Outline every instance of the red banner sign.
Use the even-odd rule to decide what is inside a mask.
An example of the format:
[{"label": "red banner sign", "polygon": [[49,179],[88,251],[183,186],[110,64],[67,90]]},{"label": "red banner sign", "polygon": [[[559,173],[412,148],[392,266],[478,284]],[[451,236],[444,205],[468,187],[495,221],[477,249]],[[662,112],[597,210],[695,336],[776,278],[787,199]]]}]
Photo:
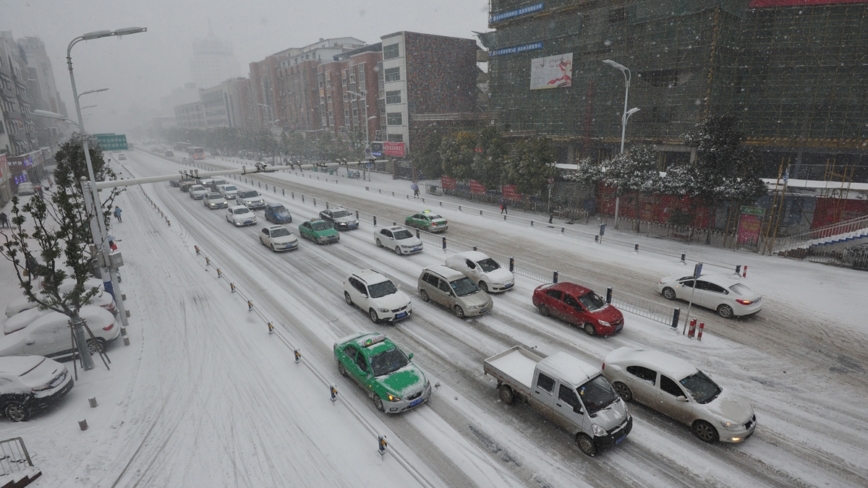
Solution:
[{"label": "red banner sign", "polygon": [[403,157],[405,156],[405,150],[403,142],[383,142],[383,151],[386,156]]},{"label": "red banner sign", "polygon": [[516,191],[516,185],[502,185],[502,192],[505,199],[510,200],[521,200],[523,196]]},{"label": "red banner sign", "polygon": [[486,190],[484,186],[480,183],[475,180],[470,180],[470,189],[472,194],[485,194]]},{"label": "red banner sign", "polygon": [[862,3],[866,3],[866,0],[751,0],[750,4],[750,8],[786,7],[789,6],[811,6],[837,4]]},{"label": "red banner sign", "polygon": [[760,216],[749,214],[741,214],[740,216],[738,228],[738,244],[742,245],[746,244],[751,245],[757,245],[759,241],[762,221]]},{"label": "red banner sign", "polygon": [[449,177],[445,175],[441,177],[441,184],[442,188],[452,190],[456,189],[457,183],[456,179]]}]

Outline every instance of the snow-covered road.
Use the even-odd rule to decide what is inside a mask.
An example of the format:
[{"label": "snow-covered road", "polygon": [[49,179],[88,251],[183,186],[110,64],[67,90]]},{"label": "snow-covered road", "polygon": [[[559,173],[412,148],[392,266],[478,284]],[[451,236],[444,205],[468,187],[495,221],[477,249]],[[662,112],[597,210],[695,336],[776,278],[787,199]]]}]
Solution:
[{"label": "snow-covered road", "polygon": [[[413,297],[420,268],[444,260],[439,237],[426,237],[423,254],[402,257],[374,245],[370,214],[388,223],[421,209],[422,203],[364,189],[368,187],[405,192],[408,183],[388,180],[328,182],[300,175],[279,173],[257,177],[256,181],[286,189],[286,195],[269,191],[266,200],[284,203],[294,216],[293,228],[335,201],[363,214],[361,229],[342,234],[341,243],[321,248],[303,240],[299,251],[278,255],[258,244],[258,226],[237,229],[224,220],[222,211],[212,211],[165,183],[130,188],[119,200],[126,220],[112,229],[124,253],[123,284],[131,317],[132,347],[111,346],[112,370],[87,371],[59,407],[24,424],[2,423],[6,437],[22,436],[44,475],[36,486],[661,486],[868,486],[868,422],[865,366],[868,324],[858,305],[868,282],[865,273],[697,246],[688,249],[693,259],[750,265],[749,285],[764,294],[767,308],[755,319],[722,321],[709,312],[697,312],[709,324],[701,344],[672,332],[662,325],[627,313],[625,331],[609,339],[595,338],[538,314],[529,300],[540,270],[560,270],[561,281],[586,279],[661,302],[653,287],[660,276],[684,272],[674,244],[641,238],[642,246],[668,248],[670,256],[580,241],[555,229],[487,219],[472,212],[441,209],[450,223],[448,253],[474,245],[495,256],[515,256],[517,265],[535,272],[518,276],[515,290],[495,297],[494,312],[479,319],[459,320],[446,310],[414,298],[414,317],[395,326],[372,324],[364,313],[343,303],[342,282],[351,271],[368,266],[388,275]],[[742,445],[706,445],[691,436],[688,429],[642,406],[630,405],[636,424],[626,443],[593,459],[582,455],[570,437],[525,406],[505,406],[497,400],[494,380],[482,375],[482,360],[518,343],[547,354],[565,351],[596,364],[617,346],[648,346],[679,355],[713,374],[718,382],[748,398],[758,413],[757,433]],[[334,339],[359,330],[380,330],[402,346],[439,386],[428,405],[396,417],[383,416],[354,384],[338,375],[331,350]],[[140,151],[130,152],[123,168],[131,177],[167,174],[185,168]],[[229,280],[252,299],[261,316],[247,311],[246,298],[229,292]],[[382,458],[376,451],[376,435],[387,434],[390,451]],[[328,383],[338,386],[338,402],[329,401]],[[79,433],[76,420],[87,417],[91,430]],[[86,408],[90,396],[99,397],[98,410]],[[293,348],[302,350],[302,364],[293,363]],[[268,336],[267,319],[277,326],[277,334]],[[151,201],[173,222],[169,228]],[[208,161],[212,165],[235,167],[234,162]]]}]

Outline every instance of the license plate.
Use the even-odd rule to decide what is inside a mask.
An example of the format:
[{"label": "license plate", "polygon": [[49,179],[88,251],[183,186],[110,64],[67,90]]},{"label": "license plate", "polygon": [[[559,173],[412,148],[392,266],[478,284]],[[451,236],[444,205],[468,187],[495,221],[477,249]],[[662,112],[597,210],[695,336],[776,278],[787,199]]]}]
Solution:
[{"label": "license plate", "polygon": [[421,248],[419,247],[415,247],[411,250],[413,250],[413,252],[417,252],[421,250]]},{"label": "license plate", "polygon": [[416,400],[415,399],[412,403],[411,401],[410,407],[412,407],[416,406],[424,401],[425,400],[421,398]]},{"label": "license plate", "polygon": [[483,314],[487,312],[489,310],[485,308],[484,308],[480,310],[480,314]]},{"label": "license plate", "polygon": [[398,319],[399,319],[403,318],[407,316],[407,313],[405,312],[401,312],[397,314],[396,314],[395,318]]},{"label": "license plate", "polygon": [[515,284],[509,283],[511,284],[507,284],[502,288],[506,289],[510,288]]},{"label": "license plate", "polygon": [[615,442],[616,445],[620,444],[626,437],[626,435],[619,437]]}]

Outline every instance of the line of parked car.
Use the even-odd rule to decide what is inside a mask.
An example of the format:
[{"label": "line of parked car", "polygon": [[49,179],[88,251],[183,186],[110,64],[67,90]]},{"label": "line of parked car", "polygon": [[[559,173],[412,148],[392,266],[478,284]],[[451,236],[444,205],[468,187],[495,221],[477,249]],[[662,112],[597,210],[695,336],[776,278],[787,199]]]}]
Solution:
[{"label": "line of parked car", "polygon": [[[7,303],[0,339],[0,414],[13,421],[25,421],[38,411],[48,407],[61,398],[73,387],[73,380],[66,367],[58,362],[72,358],[75,353],[68,316],[51,310],[40,310],[35,302],[28,301],[23,295]],[[120,328],[115,317],[117,311],[112,296],[103,290],[101,280],[91,279],[85,283],[85,289],[97,289],[89,305],[82,306],[79,313],[90,331],[87,347],[90,354],[96,354],[104,350],[120,336]],[[69,278],[58,288],[61,293],[69,293],[76,283]]]},{"label": "line of parked car", "polygon": [[[709,375],[677,357],[657,351],[622,347],[608,354],[599,368],[561,352],[548,357],[516,346],[483,361],[483,372],[496,378],[500,401],[509,405],[519,398],[573,435],[580,450],[589,457],[620,444],[632,430],[633,423],[626,402],[639,402],[689,426],[696,437],[705,442],[741,443],[755,432],[756,417],[750,404],[716,384]],[[350,378],[366,391],[378,410],[390,414],[403,412],[428,402],[433,388],[422,370],[412,363],[413,354],[406,354],[381,332],[360,332],[337,340],[332,347],[339,373]],[[416,290],[421,300],[442,305],[460,318],[480,316],[492,311],[494,304],[490,294],[512,290],[515,282],[513,273],[482,252],[470,251],[449,255],[443,264],[424,266],[417,280]],[[546,283],[535,288],[530,300],[541,315],[554,317],[583,330],[589,336],[608,336],[622,331],[625,317],[616,307],[587,287],[574,283]],[[761,308],[761,297],[734,278],[704,274],[698,278],[661,278],[657,290],[667,299],[683,299],[711,309],[726,318],[757,313]],[[353,272],[343,281],[344,302],[363,311],[374,324],[399,322],[411,318],[414,309],[409,296],[386,276],[369,268]],[[423,242],[406,227],[413,227],[435,233],[448,230],[448,221],[428,210],[406,217],[404,226],[387,226],[374,229],[374,244],[403,256],[423,252]],[[338,243],[340,232],[358,229],[358,218],[340,206],[320,212],[319,218],[300,223],[298,233],[318,244]],[[264,204],[257,192],[211,184],[224,202],[233,189],[237,198],[248,197],[253,199],[228,208],[231,215],[242,215],[243,221],[232,220],[237,226],[257,223],[248,216],[250,202],[266,209],[266,220],[283,224],[293,220],[280,204]],[[283,225],[263,227],[259,241],[275,251],[298,249],[298,239]]]}]

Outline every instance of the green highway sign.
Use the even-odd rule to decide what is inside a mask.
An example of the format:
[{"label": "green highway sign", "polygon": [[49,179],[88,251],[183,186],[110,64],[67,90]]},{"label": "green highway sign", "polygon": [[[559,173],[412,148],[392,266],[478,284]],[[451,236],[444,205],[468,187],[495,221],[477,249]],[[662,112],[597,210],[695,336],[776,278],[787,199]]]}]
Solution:
[{"label": "green highway sign", "polygon": [[109,151],[128,150],[127,140],[125,134],[118,134],[110,133],[108,134],[95,134],[100,146],[103,151]]}]

